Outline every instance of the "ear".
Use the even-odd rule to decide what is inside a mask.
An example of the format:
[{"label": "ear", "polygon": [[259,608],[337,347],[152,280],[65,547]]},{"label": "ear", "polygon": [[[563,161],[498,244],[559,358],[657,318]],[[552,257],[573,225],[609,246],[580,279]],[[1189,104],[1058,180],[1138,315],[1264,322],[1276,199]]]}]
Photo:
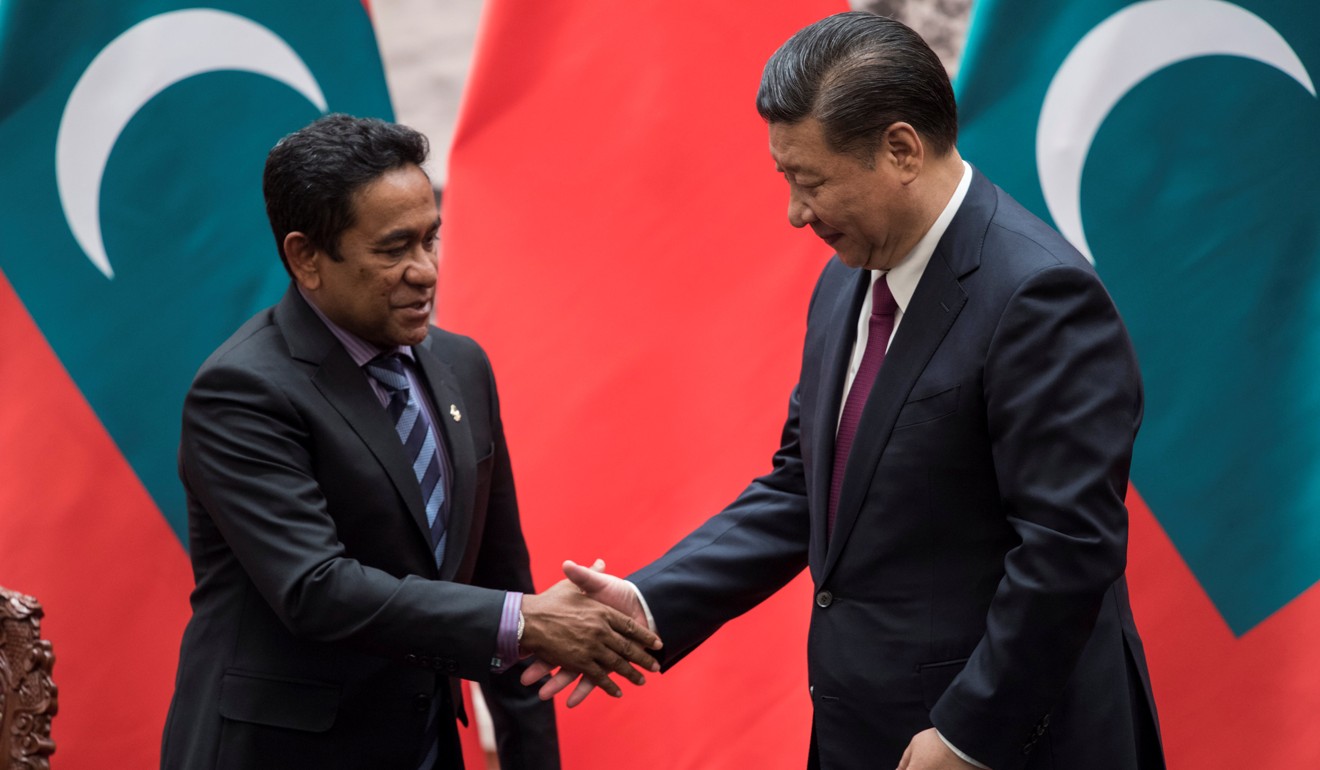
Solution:
[{"label": "ear", "polygon": [[316,248],[305,234],[295,231],[286,235],[283,244],[284,255],[294,277],[303,288],[309,291],[314,291],[320,286],[321,280],[319,269],[321,259],[326,256],[320,249]]},{"label": "ear", "polygon": [[890,125],[886,131],[878,152],[877,162],[886,162],[899,172],[901,183],[906,184],[918,178],[924,163],[924,145],[918,132],[908,123],[899,121]]}]

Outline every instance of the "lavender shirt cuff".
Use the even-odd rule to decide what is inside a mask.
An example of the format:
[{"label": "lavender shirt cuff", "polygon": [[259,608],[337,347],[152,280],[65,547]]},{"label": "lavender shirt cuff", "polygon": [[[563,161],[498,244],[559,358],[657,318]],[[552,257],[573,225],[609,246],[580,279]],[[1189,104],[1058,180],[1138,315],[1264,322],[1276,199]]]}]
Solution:
[{"label": "lavender shirt cuff", "polygon": [[523,594],[514,590],[506,593],[497,634],[497,648],[491,662],[491,669],[496,672],[501,672],[506,670],[519,660],[518,630]]}]

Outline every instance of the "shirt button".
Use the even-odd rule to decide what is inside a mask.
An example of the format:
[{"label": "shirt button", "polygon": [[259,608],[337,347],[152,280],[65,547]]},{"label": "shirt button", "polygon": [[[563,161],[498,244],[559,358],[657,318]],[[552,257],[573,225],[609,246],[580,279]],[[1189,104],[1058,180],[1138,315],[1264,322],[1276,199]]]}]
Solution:
[{"label": "shirt button", "polygon": [[425,713],[429,711],[431,698],[425,694],[417,694],[414,699],[414,711],[421,713]]},{"label": "shirt button", "polygon": [[816,603],[819,607],[824,608],[830,606],[834,598],[831,592],[827,590],[821,590],[816,596]]}]

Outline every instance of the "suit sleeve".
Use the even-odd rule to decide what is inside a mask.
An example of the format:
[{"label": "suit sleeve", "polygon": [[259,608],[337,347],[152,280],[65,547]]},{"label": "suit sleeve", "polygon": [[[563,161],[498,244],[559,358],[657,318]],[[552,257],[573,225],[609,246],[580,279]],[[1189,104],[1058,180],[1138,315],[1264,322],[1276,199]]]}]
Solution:
[{"label": "suit sleeve", "polygon": [[1004,572],[988,612],[985,633],[965,667],[930,712],[933,723],[952,744],[997,770],[1022,763],[1021,737],[1043,729],[1093,630],[1104,595],[1125,572],[1127,538],[1126,490],[1133,443],[1142,411],[1140,379],[1128,336],[1107,293],[1093,273],[1078,267],[1055,266],[1029,276],[1008,301],[987,353],[984,382],[991,450],[1004,510],[1020,541],[1005,557]]},{"label": "suit sleeve", "polygon": [[799,440],[799,400],[797,387],[790,398],[788,415],[770,473],[754,480],[733,503],[675,545],[664,556],[629,577],[646,599],[665,644],[657,657],[666,670],[726,623],[758,604],[785,585],[806,566],[810,528],[804,473]]},{"label": "suit sleeve", "polygon": [[[754,480],[732,503],[670,549],[665,555],[628,577],[644,596],[665,646],[656,656],[666,671],[725,624],[760,603],[789,582],[806,567],[811,528],[801,438],[801,383],[792,390],[779,448],[774,454],[771,472]],[[812,292],[807,317],[811,316],[830,270],[825,269]]]},{"label": "suit sleeve", "polygon": [[452,674],[474,679],[488,670],[504,592],[434,580],[413,575],[397,576],[347,557],[315,474],[315,452],[306,422],[275,379],[259,367],[222,360],[206,365],[195,381],[185,403],[180,461],[182,476],[190,492],[222,537],[201,541],[211,553],[192,553],[194,562],[235,557],[255,587],[289,631],[299,638],[348,645],[381,655],[406,659],[411,655],[438,656]]}]

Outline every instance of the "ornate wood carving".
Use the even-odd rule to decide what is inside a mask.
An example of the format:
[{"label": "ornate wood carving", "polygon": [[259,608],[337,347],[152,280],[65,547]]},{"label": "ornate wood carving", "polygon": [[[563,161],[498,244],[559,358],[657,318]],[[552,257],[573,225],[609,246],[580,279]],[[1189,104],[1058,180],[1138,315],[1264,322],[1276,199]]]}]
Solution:
[{"label": "ornate wood carving", "polygon": [[9,770],[49,770],[49,757],[55,749],[51,736],[51,720],[58,710],[57,689],[51,678],[54,656],[50,642],[40,638],[40,620],[45,613],[35,598],[0,587],[0,766]]}]

